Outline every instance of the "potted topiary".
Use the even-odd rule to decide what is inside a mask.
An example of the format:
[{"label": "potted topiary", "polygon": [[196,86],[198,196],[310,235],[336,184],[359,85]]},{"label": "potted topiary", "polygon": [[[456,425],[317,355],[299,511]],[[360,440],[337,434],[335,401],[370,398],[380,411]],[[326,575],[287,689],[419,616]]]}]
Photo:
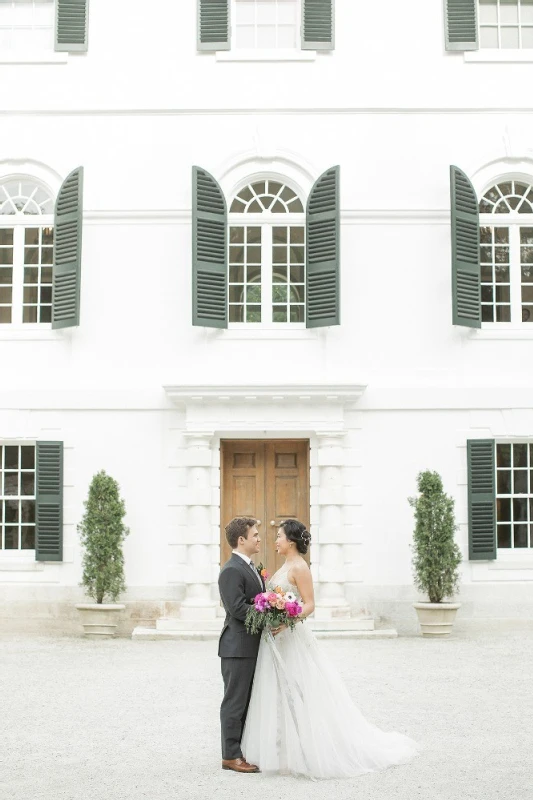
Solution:
[{"label": "potted topiary", "polygon": [[[126,606],[115,603],[120,594],[125,591],[123,542],[130,530],[122,523],[125,512],[124,502],[119,495],[119,484],[102,470],[93,477],[89,489],[88,499],[84,502],[85,512],[81,522],[78,526],[81,543],[84,549],[82,586],[95,603],[78,604],[76,607],[81,614],[85,635],[97,638],[116,636],[118,617]],[[106,598],[112,602],[105,603]]]},{"label": "potted topiary", "polygon": [[458,567],[462,560],[459,548],[453,537],[457,529],[454,513],[454,500],[443,492],[442,479],[438,473],[427,470],[420,473],[417,478],[419,497],[409,499],[410,505],[414,508],[415,522],[412,565],[413,565],[415,587],[427,594],[429,602],[414,602],[423,636],[436,636],[449,635],[460,603],[450,602],[443,602],[444,598],[452,598],[458,587],[459,578]]}]

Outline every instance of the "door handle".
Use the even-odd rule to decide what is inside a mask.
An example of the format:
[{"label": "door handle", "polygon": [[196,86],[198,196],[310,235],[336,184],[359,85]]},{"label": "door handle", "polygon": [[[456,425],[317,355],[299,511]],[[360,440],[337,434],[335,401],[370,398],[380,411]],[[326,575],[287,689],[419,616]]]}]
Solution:
[{"label": "door handle", "polygon": [[270,522],[270,526],[273,527],[279,527],[279,522],[278,524],[275,520],[271,520]]}]

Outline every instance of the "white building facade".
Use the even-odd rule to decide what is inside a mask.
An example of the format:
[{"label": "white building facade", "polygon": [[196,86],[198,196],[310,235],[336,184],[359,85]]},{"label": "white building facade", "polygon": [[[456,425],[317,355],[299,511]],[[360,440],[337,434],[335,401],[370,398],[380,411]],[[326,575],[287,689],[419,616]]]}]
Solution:
[{"label": "white building facade", "polygon": [[91,477],[102,468],[119,481],[131,532],[126,542],[126,633],[136,625],[201,630],[219,626],[218,570],[227,553],[220,532],[228,514],[245,513],[259,517],[267,566],[275,567],[272,543],[279,520],[297,514],[311,526],[311,564],[317,588],[317,622],[331,627],[415,629],[410,545],[414,520],[406,498],[416,493],[417,472],[434,468],[456,501],[463,620],[527,618],[533,609],[533,113],[527,90],[533,76],[533,2],[413,0],[409,26],[400,3],[360,4],[350,0],[159,0],[148,11],[140,0],[0,3],[0,356],[3,376],[0,397],[0,588],[2,628],[75,629],[74,602],[81,600],[81,554],[77,532]]}]

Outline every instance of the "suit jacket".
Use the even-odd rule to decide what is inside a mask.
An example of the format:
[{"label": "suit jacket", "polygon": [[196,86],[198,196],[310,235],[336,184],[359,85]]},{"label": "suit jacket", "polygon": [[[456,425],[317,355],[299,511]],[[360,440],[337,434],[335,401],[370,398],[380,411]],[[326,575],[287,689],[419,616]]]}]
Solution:
[{"label": "suit jacket", "polygon": [[[220,636],[218,653],[220,657],[257,658],[260,641],[260,634],[249,634],[246,630],[244,622],[248,610],[252,604],[256,595],[262,591],[261,587],[247,563],[239,555],[233,554],[227,563],[222,567],[218,581],[220,594],[226,613],[224,625]],[[257,572],[262,584],[264,591],[264,582]]]}]

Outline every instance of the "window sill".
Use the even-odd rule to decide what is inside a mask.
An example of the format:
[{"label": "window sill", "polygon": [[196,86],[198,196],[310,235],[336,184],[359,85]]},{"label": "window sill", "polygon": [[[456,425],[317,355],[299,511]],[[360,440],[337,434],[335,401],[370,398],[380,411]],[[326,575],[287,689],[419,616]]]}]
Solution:
[{"label": "window sill", "polygon": [[[505,322],[500,326],[496,323],[493,327],[483,327],[480,329],[471,329],[470,338],[477,341],[490,340],[533,340],[533,324],[530,324],[527,329],[525,326],[519,327],[505,327]],[[484,323],[485,326],[490,325],[490,323]]]},{"label": "window sill", "polygon": [[28,324],[23,326],[6,324],[0,326],[0,341],[61,341],[65,339],[64,330],[52,330],[47,324],[39,325]]},{"label": "window sill", "polygon": [[5,53],[5,52],[0,55],[0,65],[25,64],[66,64],[68,61],[68,53],[45,52],[41,53],[29,52],[21,52]]},{"label": "window sill", "polygon": [[290,341],[313,340],[317,339],[322,329],[317,328],[311,329],[304,328],[272,327],[253,327],[247,326],[231,327],[227,329],[218,330],[217,333],[221,338],[227,341],[258,340],[279,340]]},{"label": "window sill", "polygon": [[527,557],[523,560],[509,560],[507,561],[499,560],[501,551],[498,551],[498,559],[489,563],[489,570],[509,571],[520,570],[533,570],[533,554],[527,551],[523,554]]},{"label": "window sill", "polygon": [[44,571],[45,566],[44,562],[35,560],[35,550],[27,550],[23,558],[19,554],[19,550],[15,556],[5,551],[0,554],[0,572],[40,572]]},{"label": "window sill", "polygon": [[468,51],[464,51],[464,62],[491,63],[529,63],[533,62],[533,49],[521,50],[498,50],[484,49],[486,50]]},{"label": "window sill", "polygon": [[281,49],[277,50],[244,50],[222,51],[216,51],[216,61],[235,62],[282,62],[295,61],[308,62],[316,60],[316,51],[298,50],[285,50]]}]

